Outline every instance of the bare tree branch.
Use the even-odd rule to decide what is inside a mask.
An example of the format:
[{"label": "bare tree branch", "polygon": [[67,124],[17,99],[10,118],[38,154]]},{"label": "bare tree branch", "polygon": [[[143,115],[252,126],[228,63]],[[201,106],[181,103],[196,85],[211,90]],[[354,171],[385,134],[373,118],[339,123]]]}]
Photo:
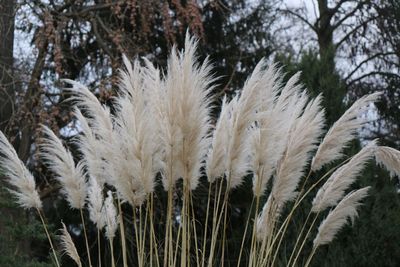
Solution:
[{"label": "bare tree branch", "polygon": [[348,83],[347,84],[349,87],[354,84],[360,81],[361,80],[371,76],[389,76],[396,77],[400,78],[400,75],[395,73],[380,71],[373,71],[368,73],[367,73],[360,76],[352,80]]},{"label": "bare tree branch", "polygon": [[346,81],[350,79],[352,75],[354,75],[357,71],[359,69],[365,64],[374,59],[378,57],[391,55],[395,55],[397,53],[393,52],[387,52],[385,53],[381,52],[383,53],[378,53],[371,56],[359,63],[344,79],[344,81]]},{"label": "bare tree branch", "polygon": [[279,11],[283,12],[296,17],[306,24],[307,25],[314,31],[316,31],[317,30],[314,25],[305,18],[299,14],[289,9],[280,9]]},{"label": "bare tree branch", "polygon": [[356,6],[355,8],[350,11],[350,12],[345,15],[338,21],[334,24],[332,26],[333,30],[334,30],[341,26],[343,22],[350,18],[351,17],[367,3],[364,1],[360,1]]},{"label": "bare tree branch", "polygon": [[347,33],[342,39],[335,44],[336,49],[337,49],[352,35],[356,32],[361,28],[363,27],[368,23],[378,18],[377,16],[373,16],[375,17],[371,17],[358,25]]}]

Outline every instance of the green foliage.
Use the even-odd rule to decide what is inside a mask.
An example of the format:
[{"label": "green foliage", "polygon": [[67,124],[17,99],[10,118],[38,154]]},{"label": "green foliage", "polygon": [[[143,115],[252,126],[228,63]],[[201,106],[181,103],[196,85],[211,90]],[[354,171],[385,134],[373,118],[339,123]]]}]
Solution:
[{"label": "green foliage", "polygon": [[341,115],[344,109],[343,101],[346,93],[346,87],[336,70],[330,66],[330,62],[327,60],[321,60],[317,52],[309,50],[301,55],[300,56],[300,60],[296,61],[291,55],[278,54],[275,60],[281,63],[285,72],[286,72],[288,78],[297,72],[301,71],[301,81],[310,94],[314,97],[322,93],[323,97],[323,105],[326,111],[327,125],[332,125]]},{"label": "green foliage", "polygon": [[[44,267],[53,266],[47,256],[42,256],[48,254],[48,249],[47,240],[41,224],[32,214],[28,213],[17,207],[14,200],[9,192],[2,186],[0,186],[0,225],[2,229],[0,231],[0,266],[5,267],[17,266],[36,267]],[[31,252],[31,246],[37,247]],[[36,252],[41,251],[40,254]]]}]

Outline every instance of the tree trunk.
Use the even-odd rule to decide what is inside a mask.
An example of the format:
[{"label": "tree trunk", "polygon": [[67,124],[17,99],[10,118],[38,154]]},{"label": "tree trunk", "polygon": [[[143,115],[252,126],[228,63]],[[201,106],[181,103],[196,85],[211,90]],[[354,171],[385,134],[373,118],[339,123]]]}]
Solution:
[{"label": "tree trunk", "polygon": [[13,113],[13,109],[15,97],[13,73],[13,50],[14,28],[15,0],[0,0],[0,130],[4,132]]}]

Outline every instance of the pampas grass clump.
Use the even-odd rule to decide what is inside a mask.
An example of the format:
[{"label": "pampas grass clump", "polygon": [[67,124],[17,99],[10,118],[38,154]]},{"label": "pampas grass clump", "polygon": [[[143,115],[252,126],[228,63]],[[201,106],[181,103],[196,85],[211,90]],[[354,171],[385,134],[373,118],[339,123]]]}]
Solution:
[{"label": "pampas grass clump", "polygon": [[[180,53],[173,48],[165,74],[144,58],[144,64],[123,58],[125,69],[120,72],[119,93],[113,100],[114,110],[102,105],[90,90],[77,82],[66,80],[70,87],[66,88],[75,104],[74,113],[81,133],[74,138],[82,159],[76,164],[70,151],[50,129],[43,125],[44,137],[40,145],[40,156],[54,174],[71,209],[79,210],[87,251],[78,251],[66,227],[62,224],[60,240],[54,244],[47,229],[40,199],[33,176],[18,158],[14,148],[0,132],[0,165],[8,180],[12,192],[22,208],[36,210],[42,222],[52,248],[56,265],[60,266],[55,251],[59,248],[79,266],[92,266],[93,243],[86,229],[90,224],[97,230],[97,265],[126,266],[212,266],[225,264],[227,238],[226,227],[230,191],[241,186],[246,176],[252,178],[255,212],[250,214],[243,228],[243,240],[239,255],[235,255],[238,267],[244,255],[248,255],[247,266],[274,266],[295,212],[308,196],[315,193],[310,212],[298,236],[286,265],[296,266],[306,247],[312,248],[302,263],[309,265],[318,248],[331,242],[350,218],[353,223],[363,199],[367,197],[368,187],[349,192],[350,188],[368,161],[374,159],[393,175],[400,175],[400,152],[390,147],[379,146],[377,140],[370,142],[351,158],[344,158],[343,150],[367,121],[361,118],[369,104],[379,99],[379,92],[358,99],[325,134],[325,116],[321,103],[323,95],[311,98],[298,82],[299,74],[294,75],[284,84],[282,71],[274,65],[267,67],[266,60],[261,60],[239,94],[230,100],[225,96],[222,101],[219,117],[215,124],[211,120],[212,99],[211,94],[215,80],[207,59],[200,65],[196,58],[196,41],[187,35],[184,50]],[[193,206],[195,191],[206,174],[208,193],[205,222],[197,219]],[[161,224],[153,212],[157,194],[165,195],[167,199],[165,214],[166,221]],[[113,254],[116,240],[120,241],[121,260]],[[332,162],[340,164],[321,175],[319,171]],[[102,263],[104,250],[111,251],[109,261]],[[103,234],[109,244],[102,251],[101,241]],[[312,242],[313,229],[318,231]],[[165,192],[155,190],[161,185]],[[321,214],[330,209],[325,218]],[[87,212],[89,220],[84,220]]]}]

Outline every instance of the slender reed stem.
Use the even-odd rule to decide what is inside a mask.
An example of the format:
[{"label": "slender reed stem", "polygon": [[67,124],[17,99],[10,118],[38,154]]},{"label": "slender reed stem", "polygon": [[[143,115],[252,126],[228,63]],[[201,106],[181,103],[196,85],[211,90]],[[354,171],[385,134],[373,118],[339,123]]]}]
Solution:
[{"label": "slender reed stem", "polygon": [[223,178],[221,178],[220,186],[218,188],[218,183],[216,183],[215,191],[214,196],[214,201],[213,220],[212,229],[211,233],[211,237],[210,252],[208,260],[208,267],[212,267],[213,260],[214,256],[215,244],[217,237],[216,229],[217,219],[217,214],[218,214],[221,191],[222,190]]},{"label": "slender reed stem", "polygon": [[88,241],[86,228],[84,219],[82,207],[80,210],[80,214],[83,227],[85,240],[86,248],[88,256],[89,266],[92,267],[90,252],[90,249]]},{"label": "slender reed stem", "polygon": [[[221,266],[224,267],[224,262],[225,262],[224,258],[225,254],[225,250],[226,234],[227,216],[227,209],[228,205],[226,203],[224,210],[224,215],[223,232],[222,246],[221,259]],[[228,201],[228,197],[226,197],[226,201]],[[225,203],[225,200],[224,201]]]},{"label": "slender reed stem", "polygon": [[111,254],[111,263],[112,267],[115,267],[114,250],[113,249],[113,239],[109,239]]},{"label": "slender reed stem", "polygon": [[100,242],[101,242],[100,230],[98,228],[97,230],[97,234],[98,250],[98,267],[101,267],[101,260],[102,262],[101,255],[101,246]]},{"label": "slender reed stem", "polygon": [[293,258],[296,253],[297,245],[298,245],[300,240],[303,235],[304,229],[305,231],[306,224],[307,224],[311,214],[311,212],[309,212],[299,234],[298,233],[297,238],[291,254],[287,265],[291,265],[290,264]]},{"label": "slender reed stem", "polygon": [[209,212],[210,205],[211,187],[212,183],[209,183],[208,195],[207,204],[206,215],[204,231],[203,243],[202,250],[202,258],[201,267],[204,267],[205,263],[205,255],[207,239],[208,224]]},{"label": "slender reed stem", "polygon": [[[150,218],[150,222],[151,240],[151,246],[154,246],[155,255],[157,266],[159,267],[160,265],[158,251],[158,247],[154,229],[153,214],[154,216],[154,200],[153,193],[151,193],[150,196],[150,215],[149,213]],[[153,249],[150,249],[151,253],[151,258],[153,255]],[[153,261],[151,259],[151,265]]]},{"label": "slender reed stem", "polygon": [[[214,211],[213,223],[212,236],[210,252],[208,266],[209,267],[213,266],[213,261],[216,243],[218,234],[219,234],[219,228],[223,214],[223,213],[218,212],[220,211],[219,207],[222,193],[223,182],[223,178],[221,178],[221,181],[220,186],[218,192],[216,205]],[[221,209],[221,211],[224,210],[225,206],[225,201],[224,201],[223,201]],[[228,185],[225,190],[227,191],[228,189]],[[225,192],[224,197],[226,194]],[[225,196],[224,199],[225,200]]]},{"label": "slender reed stem", "polygon": [[[251,213],[254,203],[254,197],[253,199],[249,210],[249,214],[246,221],[246,224],[242,240],[240,250],[239,256],[237,262],[237,267],[239,267],[240,266],[241,258],[244,248],[244,244],[246,239],[247,231],[249,225],[250,219],[252,212]],[[251,266],[250,263],[249,266]],[[256,212],[257,214],[257,211]]]},{"label": "slender reed stem", "polygon": [[[294,212],[290,212],[286,219],[284,224],[284,228],[280,236],[280,238],[277,246],[275,250],[275,254],[273,258],[272,265],[273,265],[277,256],[280,247],[290,222],[292,217],[293,217]],[[301,195],[308,180],[311,174],[311,169],[302,184],[301,189],[298,191],[301,192],[297,195],[294,206],[296,206],[299,202]],[[295,249],[297,245],[297,240],[296,243],[294,250]],[[299,237],[298,235],[298,239],[299,241]]]},{"label": "slender reed stem", "polygon": [[121,242],[123,258],[123,265],[124,267],[128,267],[127,257],[126,248],[125,230],[124,225],[123,218],[123,214],[121,204],[121,202],[119,198],[117,198],[119,213],[119,222],[120,226]]},{"label": "slender reed stem", "polygon": [[308,258],[306,262],[305,267],[308,267],[311,262],[312,259],[315,254],[315,253],[317,249],[317,247],[313,247],[312,251]]},{"label": "slender reed stem", "polygon": [[299,257],[302,250],[306,242],[317,219],[319,214],[319,213],[320,212],[316,213],[314,218],[304,238],[302,243],[296,256],[293,262],[292,266],[295,266],[296,263],[298,258]]},{"label": "slender reed stem", "polygon": [[142,217],[142,208],[140,205],[139,210],[139,228],[136,230],[138,230],[139,238],[139,245],[138,243],[139,251],[139,256],[138,254],[139,262],[139,267],[142,267],[143,265],[143,245],[142,247],[143,239],[143,234]]},{"label": "slender reed stem", "polygon": [[[147,237],[146,239],[148,223],[147,222],[147,218],[149,211],[149,204],[147,201],[146,205],[147,205],[144,218],[144,225],[142,233],[142,246],[141,251],[142,255],[141,258],[142,262],[142,266],[146,265],[145,264],[144,260],[146,255],[146,249],[145,251],[146,243]],[[142,208],[140,208],[140,216],[142,219]]]},{"label": "slender reed stem", "polygon": [[60,265],[55,251],[54,246],[49,233],[45,222],[44,217],[39,209],[36,209],[38,213],[40,218],[45,231],[47,237],[53,253],[54,258],[58,267],[60,267]]},{"label": "slender reed stem", "polygon": [[135,241],[137,257],[138,264],[140,264],[140,246],[138,230],[139,231],[137,224],[136,212],[136,208],[134,206],[133,209],[133,222],[135,237]]},{"label": "slender reed stem", "polygon": [[189,198],[191,208],[192,220],[193,230],[193,234],[195,245],[196,262],[196,266],[200,266],[199,256],[198,251],[198,242],[197,238],[196,223],[195,215],[194,210],[192,196],[192,194],[190,194],[190,200]]}]

